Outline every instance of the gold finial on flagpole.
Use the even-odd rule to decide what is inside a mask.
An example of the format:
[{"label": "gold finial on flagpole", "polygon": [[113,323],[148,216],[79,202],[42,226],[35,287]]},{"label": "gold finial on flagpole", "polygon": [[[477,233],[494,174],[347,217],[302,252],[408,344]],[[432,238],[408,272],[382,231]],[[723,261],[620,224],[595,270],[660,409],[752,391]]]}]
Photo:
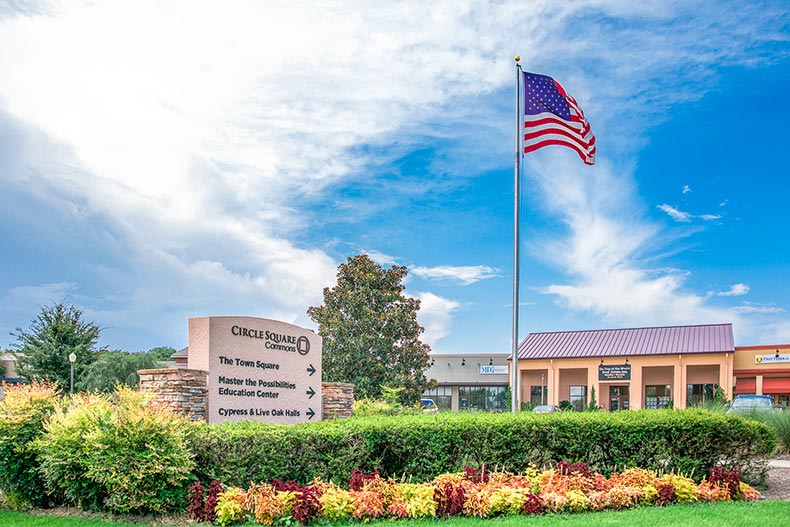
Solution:
[{"label": "gold finial on flagpole", "polygon": [[520,60],[520,55],[516,55],[514,58],[515,62],[517,62],[517,64]]}]

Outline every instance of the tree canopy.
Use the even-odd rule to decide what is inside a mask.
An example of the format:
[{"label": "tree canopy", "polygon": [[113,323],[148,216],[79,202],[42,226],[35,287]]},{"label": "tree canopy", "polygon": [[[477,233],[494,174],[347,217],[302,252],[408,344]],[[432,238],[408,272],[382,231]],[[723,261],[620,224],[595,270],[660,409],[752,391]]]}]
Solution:
[{"label": "tree canopy", "polygon": [[405,296],[403,282],[408,270],[403,266],[393,266],[386,270],[363,254],[354,257],[338,267],[337,286],[323,289],[324,305],[310,307],[306,313],[319,325],[319,333],[323,338],[323,379],[329,382],[346,382],[355,384],[355,395],[359,397],[380,397],[382,386],[404,388],[402,395],[404,404],[416,403],[428,385],[424,373],[429,365],[429,346],[418,339],[423,331],[416,318],[420,305],[420,300]]},{"label": "tree canopy", "polygon": [[77,356],[74,365],[75,379],[80,378],[83,370],[96,360],[97,344],[101,330],[95,323],[83,321],[82,312],[75,306],[60,302],[49,306],[42,307],[37,317],[33,319],[27,332],[21,328],[11,333],[18,341],[12,345],[13,352],[17,354],[18,373],[29,380],[41,380],[48,379],[57,382],[62,389],[68,388],[70,381],[70,365],[68,357],[72,352]]},{"label": "tree canopy", "polygon": [[77,388],[82,391],[99,392],[110,392],[119,384],[132,387],[136,387],[139,382],[138,370],[157,368],[158,358],[151,351],[143,353],[134,353],[115,350],[100,353],[96,361],[85,368],[82,375],[76,381]]}]

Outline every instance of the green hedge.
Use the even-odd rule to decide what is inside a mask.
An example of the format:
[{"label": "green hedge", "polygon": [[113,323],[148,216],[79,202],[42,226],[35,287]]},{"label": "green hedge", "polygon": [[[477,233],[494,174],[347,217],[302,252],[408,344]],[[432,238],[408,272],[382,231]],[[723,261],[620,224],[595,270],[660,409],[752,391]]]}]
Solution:
[{"label": "green hedge", "polygon": [[628,466],[683,473],[698,480],[716,463],[740,467],[754,478],[756,469],[764,468],[764,459],[773,453],[776,443],[775,432],[763,424],[733,416],[701,410],[650,410],[609,413],[515,414],[450,414],[357,418],[294,426],[247,423],[202,426],[194,436],[195,476],[204,481],[217,479],[226,484],[245,486],[252,482],[270,481],[275,478],[306,483],[316,476],[345,485],[352,469],[379,470],[388,475],[400,478],[403,474],[417,481],[426,481],[444,472],[459,470],[465,466],[498,468],[518,472],[533,464],[539,466],[552,465],[561,460],[572,462],[584,461],[605,474]]}]

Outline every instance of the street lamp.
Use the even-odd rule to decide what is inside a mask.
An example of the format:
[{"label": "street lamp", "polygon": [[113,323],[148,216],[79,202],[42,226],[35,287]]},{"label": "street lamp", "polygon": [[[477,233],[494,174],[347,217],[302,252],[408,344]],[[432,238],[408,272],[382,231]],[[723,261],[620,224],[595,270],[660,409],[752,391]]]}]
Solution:
[{"label": "street lamp", "polygon": [[73,395],[74,377],[74,364],[77,358],[75,353],[71,352],[68,356],[68,359],[70,363],[70,395]]}]

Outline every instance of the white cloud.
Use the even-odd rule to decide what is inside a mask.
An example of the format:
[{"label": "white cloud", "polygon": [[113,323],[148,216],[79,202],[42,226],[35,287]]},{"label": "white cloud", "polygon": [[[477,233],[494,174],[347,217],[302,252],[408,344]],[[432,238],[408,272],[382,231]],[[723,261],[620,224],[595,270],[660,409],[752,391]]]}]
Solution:
[{"label": "white cloud", "polygon": [[717,296],[741,296],[747,294],[750,289],[748,285],[743,283],[736,283],[731,286],[729,290],[720,292],[717,293]]},{"label": "white cloud", "polygon": [[706,221],[712,221],[716,220],[721,219],[722,215],[712,214],[701,214],[701,215],[694,216],[701,219],[702,219]]},{"label": "white cloud", "polygon": [[690,222],[694,216],[686,212],[681,211],[667,204],[663,204],[656,207],[660,209],[669,215],[673,219],[678,222]]},{"label": "white cloud", "polygon": [[707,221],[711,221],[721,219],[721,215],[707,214],[695,215],[681,211],[667,204],[663,204],[656,207],[668,214],[673,219],[677,222],[681,222],[686,223],[691,222],[692,219],[697,218]]},{"label": "white cloud", "polygon": [[462,285],[470,285],[479,281],[497,277],[501,274],[500,270],[488,266],[480,265],[475,266],[448,266],[424,267],[416,266],[411,269],[412,273],[422,278],[439,282]]},{"label": "white cloud", "polygon": [[692,192],[692,191],[689,185],[687,184],[685,185],[684,185],[682,189],[682,193],[685,194]]},{"label": "white cloud", "polygon": [[613,324],[646,325],[715,323],[734,322],[740,318],[736,313],[706,305],[706,297],[685,290],[686,272],[656,268],[650,265],[656,252],[664,251],[672,239],[660,232],[658,227],[639,218],[635,199],[627,175],[613,172],[605,163],[591,170],[571,164],[573,159],[556,157],[544,166],[536,168],[540,174],[539,180],[546,202],[565,222],[570,232],[567,238],[546,245],[550,248],[542,255],[567,273],[570,283],[548,285],[543,292],[557,297],[561,304],[572,309],[592,313]]},{"label": "white cloud", "polygon": [[767,305],[744,303],[744,304],[730,308],[732,312],[748,314],[771,314],[784,313],[787,311],[780,307],[772,305]]},{"label": "white cloud", "polygon": [[759,343],[763,343],[767,342],[781,344],[790,343],[790,321],[785,320],[774,324],[765,326],[762,329],[762,333],[752,342]]},{"label": "white cloud", "polygon": [[360,252],[363,254],[367,254],[373,261],[382,266],[390,266],[397,265],[397,258],[375,250],[361,250]]},{"label": "white cloud", "polygon": [[453,301],[434,294],[429,292],[419,292],[413,297],[421,300],[420,309],[418,313],[418,321],[425,330],[421,338],[422,341],[434,348],[438,341],[449,334],[452,316],[461,306],[460,302]]}]

